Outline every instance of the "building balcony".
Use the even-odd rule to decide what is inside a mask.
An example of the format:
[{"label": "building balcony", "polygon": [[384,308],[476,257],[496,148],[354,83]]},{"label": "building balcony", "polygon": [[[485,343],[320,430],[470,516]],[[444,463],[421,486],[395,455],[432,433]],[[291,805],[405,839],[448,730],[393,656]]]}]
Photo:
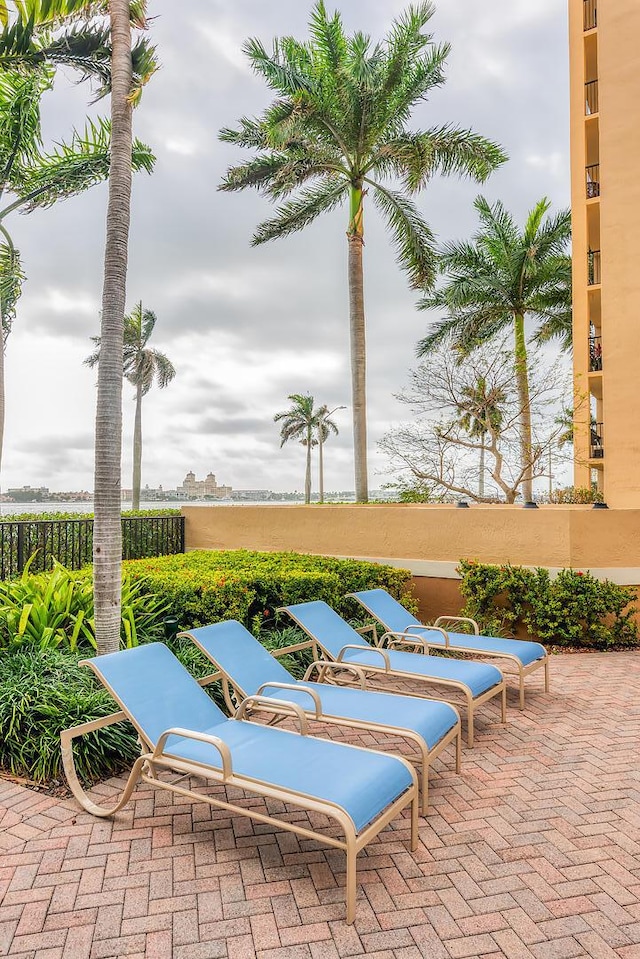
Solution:
[{"label": "building balcony", "polygon": [[597,0],[583,0],[583,27],[584,31],[588,31],[597,27]]},{"label": "building balcony", "polygon": [[597,79],[585,83],[585,115],[590,116],[599,113],[599,83]]},{"label": "building balcony", "polygon": [[593,335],[589,337],[589,372],[597,372],[602,371],[602,349],[601,336]]},{"label": "building balcony", "polygon": [[587,199],[592,199],[600,196],[600,181],[599,164],[593,164],[586,166],[586,195]]},{"label": "building balcony", "polygon": [[591,422],[590,435],[590,458],[595,459],[600,459],[604,458],[603,422]]},{"label": "building balcony", "polygon": [[599,285],[601,282],[601,250],[590,250],[587,255],[588,279],[588,286]]}]

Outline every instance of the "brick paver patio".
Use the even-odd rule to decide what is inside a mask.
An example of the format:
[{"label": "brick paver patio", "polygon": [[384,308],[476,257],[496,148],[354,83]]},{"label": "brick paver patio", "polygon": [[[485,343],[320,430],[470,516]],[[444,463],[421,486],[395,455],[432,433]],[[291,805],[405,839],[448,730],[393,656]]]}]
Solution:
[{"label": "brick paver patio", "polygon": [[[487,956],[515,959],[640,959],[640,653],[556,656],[552,663],[552,693],[546,697],[534,679],[522,714],[511,693],[508,726],[500,727],[495,706],[479,710],[476,748],[464,750],[462,775],[453,774],[451,754],[436,763],[431,782],[431,814],[420,825],[420,845],[415,856],[407,852],[408,821],[400,819],[359,857],[358,915],[354,927],[345,925],[342,891],[344,862],[341,854],[298,837],[144,789],[114,821],[93,819],[69,801],[61,802],[0,780],[0,954],[27,959],[217,959],[328,959],[365,955],[375,959],[460,959]],[[99,788],[103,795],[116,794],[117,779]]]}]

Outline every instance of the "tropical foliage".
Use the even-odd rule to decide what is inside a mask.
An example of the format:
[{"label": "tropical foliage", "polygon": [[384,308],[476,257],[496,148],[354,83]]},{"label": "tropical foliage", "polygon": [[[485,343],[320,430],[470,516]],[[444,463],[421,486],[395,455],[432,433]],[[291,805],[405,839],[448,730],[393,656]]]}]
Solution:
[{"label": "tropical foliage", "polygon": [[597,579],[588,572],[566,568],[553,578],[546,568],[528,568],[508,565],[500,566],[483,564],[469,560],[462,560],[457,568],[461,576],[461,592],[466,601],[463,614],[477,620],[483,633],[525,633],[541,642],[555,645],[604,649],[613,645],[636,645],[638,641],[634,590],[608,581]]},{"label": "tropical foliage", "polygon": [[283,605],[314,600],[324,600],[346,616],[354,612],[351,602],[345,598],[345,593],[381,586],[415,610],[415,602],[409,592],[410,571],[374,563],[292,553],[267,553],[238,550],[234,551],[192,551],[186,554],[126,562],[125,569],[133,583],[144,579],[144,588],[166,604],[184,629],[224,619],[237,619],[258,632],[266,625],[274,627],[274,610]]},{"label": "tropical foliage", "polygon": [[[138,510],[140,505],[142,447],[142,400],[156,382],[162,390],[172,381],[176,373],[172,363],[164,353],[148,346],[157,320],[156,314],[150,309],[143,309],[141,300],[131,312],[124,317],[124,333],[123,370],[125,378],[135,387],[135,408],[133,453],[132,510]],[[100,336],[91,338],[97,349],[85,361],[91,368],[98,364],[100,355]]]},{"label": "tropical foliage", "polygon": [[536,337],[539,342],[558,337],[563,348],[568,349],[571,343],[571,260],[567,250],[571,234],[570,210],[548,215],[551,203],[543,197],[530,212],[522,231],[501,202],[491,204],[481,195],[474,203],[481,224],[469,242],[451,242],[444,247],[440,264],[446,275],[445,283],[433,293],[424,297],[418,305],[423,309],[445,311],[445,317],[434,323],[429,333],[418,344],[418,356],[424,357],[443,343],[450,343],[463,353],[468,353],[512,328],[514,339],[514,369],[519,397],[521,465],[524,472],[523,493],[525,500],[532,500],[534,449],[532,437],[529,371],[525,326],[528,317],[537,322]]},{"label": "tropical foliage", "polygon": [[436,43],[425,29],[435,10],[431,2],[420,2],[394,20],[385,38],[377,43],[360,31],[347,36],[339,12],[329,16],[322,0],[313,7],[307,42],[287,37],[274,40],[270,53],[259,39],[248,39],[243,49],[252,67],[276,96],[260,118],[242,118],[237,128],[221,130],[221,140],[253,151],[254,157],[229,169],[219,189],[233,191],[253,187],[280,206],[273,217],[258,226],[252,242],[258,244],[302,230],[322,214],[348,203],[348,258],[356,499],[367,500],[365,317],[363,277],[364,207],[368,193],[382,216],[395,246],[398,262],[415,289],[431,286],[437,266],[433,233],[412,198],[436,175],[463,175],[483,182],[506,157],[498,146],[469,130],[447,124],[416,131],[409,126],[413,108],[444,83],[444,68],[450,45]]}]

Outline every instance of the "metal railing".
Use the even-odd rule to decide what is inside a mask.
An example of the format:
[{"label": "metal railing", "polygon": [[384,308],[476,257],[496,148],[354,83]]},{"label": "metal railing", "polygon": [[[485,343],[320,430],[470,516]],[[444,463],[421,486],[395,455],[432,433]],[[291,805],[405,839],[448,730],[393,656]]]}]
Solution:
[{"label": "metal railing", "polygon": [[602,371],[602,347],[601,336],[597,335],[593,335],[589,337],[589,372]]},{"label": "metal railing", "polygon": [[[4,580],[21,574],[30,558],[34,557],[30,565],[30,571],[35,572],[51,569],[54,559],[71,569],[78,569],[92,562],[93,544],[93,519],[62,519],[58,520],[0,520],[0,579]],[[161,517],[122,517],[123,559],[133,559],[173,554],[184,552],[184,516],[165,516]]]},{"label": "metal railing", "polygon": [[595,198],[600,196],[600,172],[599,163],[595,164],[586,165],[586,195],[587,199]]},{"label": "metal railing", "polygon": [[597,79],[585,83],[585,115],[587,116],[599,113],[599,84]]},{"label": "metal railing", "polygon": [[588,285],[597,285],[601,283],[601,250],[590,250],[587,255],[588,277]]},{"label": "metal railing", "polygon": [[583,27],[584,31],[590,30],[597,27],[597,0],[583,0]]},{"label": "metal railing", "polygon": [[603,458],[604,454],[603,422],[592,422],[590,429],[590,458],[595,459]]}]

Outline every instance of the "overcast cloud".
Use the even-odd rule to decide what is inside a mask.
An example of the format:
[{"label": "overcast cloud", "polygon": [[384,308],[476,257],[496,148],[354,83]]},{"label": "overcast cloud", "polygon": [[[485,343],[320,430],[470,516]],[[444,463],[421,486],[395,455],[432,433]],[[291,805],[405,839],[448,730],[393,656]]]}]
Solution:
[{"label": "overcast cloud", "polygon": [[[127,308],[140,299],[158,314],[154,345],[169,355],[178,373],[167,390],[150,392],[143,406],[143,484],[175,488],[190,468],[201,478],[209,471],[234,488],[302,489],[304,450],[295,443],[281,450],[273,414],[287,406],[287,394],[307,391],[330,406],[350,405],[345,210],[336,211],[297,235],[254,249],[248,245],[255,225],[269,212],[269,205],[254,193],[222,194],[215,191],[225,169],[239,157],[231,146],[217,142],[217,130],[244,115],[259,114],[269,101],[269,93],[244,62],[239,48],[247,36],[305,35],[310,2],[252,0],[152,0],[153,34],[162,64],[134,117],[136,135],[151,145],[158,159],[154,175],[135,177]],[[106,190],[104,185],[53,209],[15,218],[11,226],[28,278],[7,350],[7,417],[2,486],[45,485],[53,489],[92,489],[95,373],[82,364],[99,326]],[[441,0],[431,25],[437,40],[452,42],[446,85],[414,113],[414,127],[450,122],[469,126],[503,144],[511,159],[482,189],[490,199],[500,198],[520,219],[542,194],[558,206],[569,205],[567,24],[565,4],[556,0],[490,0]],[[366,220],[365,289],[367,311],[370,486],[382,485],[385,460],[375,447],[380,436],[406,413],[392,396],[402,387],[427,323],[394,260],[393,250],[372,208]],[[467,236],[475,226],[472,202],[479,188],[469,183],[439,178],[417,200],[440,240]],[[108,103],[87,109],[90,90],[67,76],[42,103],[46,139],[61,139],[89,113],[107,113]],[[352,489],[351,416],[348,409],[335,415],[341,432],[326,448],[325,488]],[[377,38],[406,3],[396,0],[340,0],[348,29],[362,28]],[[123,487],[130,487],[133,392],[125,383],[124,412]]]}]

